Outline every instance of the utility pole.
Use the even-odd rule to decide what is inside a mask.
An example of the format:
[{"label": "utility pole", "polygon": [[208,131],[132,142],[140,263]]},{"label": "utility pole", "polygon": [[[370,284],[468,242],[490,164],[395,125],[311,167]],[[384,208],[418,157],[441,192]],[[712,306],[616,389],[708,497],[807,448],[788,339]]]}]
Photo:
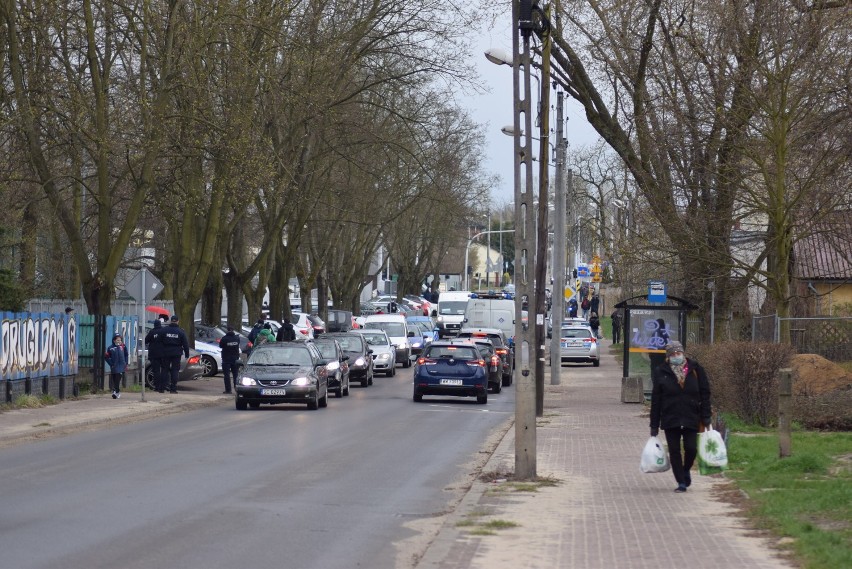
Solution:
[{"label": "utility pole", "polygon": [[564,171],[566,148],[567,142],[564,138],[563,129],[563,92],[557,92],[556,145],[556,163],[554,197],[555,216],[554,225],[554,264],[553,268],[554,282],[552,313],[551,362],[551,385],[557,385],[561,383],[561,374],[560,333],[564,312],[565,269],[566,243],[565,227],[566,215],[566,200],[564,182]]}]

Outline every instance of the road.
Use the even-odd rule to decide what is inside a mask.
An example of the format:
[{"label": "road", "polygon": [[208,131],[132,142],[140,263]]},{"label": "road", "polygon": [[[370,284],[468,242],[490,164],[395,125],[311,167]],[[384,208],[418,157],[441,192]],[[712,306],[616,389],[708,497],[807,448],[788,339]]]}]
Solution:
[{"label": "road", "polygon": [[310,412],[301,406],[265,406],[258,410],[238,411],[230,404],[0,449],[0,478],[3,482],[3,511],[0,520],[0,566],[18,569],[213,568],[411,568],[447,511],[470,482],[469,474],[486,457],[481,452],[514,414],[514,388],[506,388],[482,407],[473,400],[427,398],[421,405],[411,402],[411,370],[399,368],[395,378],[376,377],[373,387],[352,387],[350,398],[330,398],[328,408]]}]

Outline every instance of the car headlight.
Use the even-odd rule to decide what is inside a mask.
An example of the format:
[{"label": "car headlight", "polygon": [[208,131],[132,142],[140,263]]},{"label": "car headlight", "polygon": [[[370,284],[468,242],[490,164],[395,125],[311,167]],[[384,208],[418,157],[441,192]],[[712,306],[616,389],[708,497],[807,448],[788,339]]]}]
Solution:
[{"label": "car headlight", "polygon": [[355,362],[353,366],[360,367],[364,367],[368,364],[367,363],[363,357],[358,357]]},{"label": "car headlight", "polygon": [[376,361],[388,361],[390,358],[390,354],[384,353],[383,354],[379,354],[376,359],[378,360]]},{"label": "car headlight", "polygon": [[242,376],[239,381],[239,384],[243,386],[252,386],[257,385],[257,384],[256,380],[251,377],[247,376]]},{"label": "car headlight", "polygon": [[411,343],[411,347],[414,348],[418,348],[422,346],[422,340],[418,341],[412,341]]},{"label": "car headlight", "polygon": [[340,365],[338,361],[333,361],[326,365],[326,369],[331,372],[333,372],[339,369]]},{"label": "car headlight", "polygon": [[290,384],[296,386],[306,386],[311,384],[312,382],[310,378],[306,377],[298,377],[291,380]]}]

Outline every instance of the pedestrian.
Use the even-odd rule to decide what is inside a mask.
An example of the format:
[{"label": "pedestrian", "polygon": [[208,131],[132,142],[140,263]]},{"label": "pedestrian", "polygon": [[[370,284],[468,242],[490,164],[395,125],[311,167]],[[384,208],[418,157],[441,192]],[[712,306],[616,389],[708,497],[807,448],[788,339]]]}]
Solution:
[{"label": "pedestrian", "polygon": [[271,329],[271,325],[269,323],[265,323],[256,337],[254,342],[253,347],[256,347],[264,343],[269,342],[274,342],[276,341]]},{"label": "pedestrian", "polygon": [[657,351],[649,351],[649,357],[651,369],[666,362],[665,347],[670,343],[670,337],[664,318],[658,318],[655,322],[656,326],[649,342],[648,349]]},{"label": "pedestrian", "polygon": [[612,343],[616,344],[620,343],[621,339],[622,327],[622,318],[621,314],[620,309],[616,308],[611,314],[612,328]]},{"label": "pedestrian", "polygon": [[253,343],[254,343],[258,334],[263,327],[265,320],[261,316],[257,321],[248,335],[248,340]]},{"label": "pedestrian", "polygon": [[75,310],[73,307],[69,306],[65,308],[65,312],[66,316],[73,317]]},{"label": "pedestrian", "polygon": [[583,296],[580,306],[582,313],[582,319],[588,320],[591,304],[590,300],[588,296]]},{"label": "pedestrian", "polygon": [[236,383],[240,359],[240,340],[232,326],[228,325],[226,333],[219,341],[223,369],[224,383],[225,389],[224,394],[232,394],[232,378],[234,386]]},{"label": "pedestrian", "polygon": [[168,379],[170,393],[177,393],[177,388],[176,386],[181,364],[181,353],[189,359],[189,346],[186,334],[179,326],[179,317],[176,315],[172,315],[169,326],[166,326],[160,336],[162,344],[162,375],[164,376],[163,383]]},{"label": "pedestrian", "polygon": [[589,324],[591,328],[593,334],[597,339],[601,339],[602,337],[600,333],[600,321],[598,316],[596,312],[591,312],[591,316],[589,320]]},{"label": "pedestrian", "polygon": [[590,313],[599,313],[600,298],[598,294],[594,294],[591,299],[590,304]]},{"label": "pedestrian", "polygon": [[576,298],[571,298],[568,303],[569,317],[576,318],[578,313],[578,304]]},{"label": "pedestrian", "polygon": [[282,325],[279,329],[276,336],[276,341],[292,341],[296,339],[296,335],[295,330],[292,324],[289,319],[285,317]]},{"label": "pedestrian", "polygon": [[664,430],[669,452],[671,468],[678,485],[674,492],[684,493],[691,484],[690,470],[696,458],[699,430],[702,426],[709,426],[711,419],[710,387],[705,369],[696,361],[685,357],[682,343],[673,341],[666,345],[666,355],[663,363],[652,369],[652,381],[653,385],[650,416],[650,433],[652,437],[658,435],[660,427]]},{"label": "pedestrian", "polygon": [[162,341],[160,336],[164,330],[162,326],[162,320],[158,318],[153,322],[153,327],[146,335],[145,340],[145,344],[147,351],[147,356],[150,362],[156,391],[160,393],[164,393],[166,387],[162,370]]},{"label": "pedestrian", "polygon": [[116,399],[120,398],[121,385],[123,377],[127,367],[129,357],[127,347],[124,345],[122,335],[117,333],[113,335],[112,344],[106,351],[104,355],[104,360],[110,365],[110,387],[112,391],[112,398]]},{"label": "pedestrian", "polygon": [[391,300],[387,305],[388,313],[392,314],[398,312],[398,306],[395,300]]}]

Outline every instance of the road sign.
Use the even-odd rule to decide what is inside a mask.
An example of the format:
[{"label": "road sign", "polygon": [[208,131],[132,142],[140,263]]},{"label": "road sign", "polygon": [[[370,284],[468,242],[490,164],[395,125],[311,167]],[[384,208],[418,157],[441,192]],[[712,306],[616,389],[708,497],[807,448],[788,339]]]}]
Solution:
[{"label": "road sign", "polygon": [[591,280],[594,283],[598,283],[602,282],[602,278],[599,273],[598,273],[594,275]]},{"label": "road sign", "polygon": [[124,288],[129,295],[133,297],[136,301],[144,303],[153,299],[164,289],[164,285],[146,268],[142,268],[133,275]]},{"label": "road sign", "polygon": [[564,297],[566,301],[570,300],[576,293],[575,289],[570,286],[566,286],[564,290]]},{"label": "road sign", "polygon": [[589,267],[585,265],[579,265],[577,268],[577,276],[580,277],[588,277],[590,276],[589,271]]},{"label": "road sign", "polygon": [[663,281],[650,281],[648,287],[648,295],[647,300],[650,302],[661,303],[665,303],[667,299],[666,283]]}]

